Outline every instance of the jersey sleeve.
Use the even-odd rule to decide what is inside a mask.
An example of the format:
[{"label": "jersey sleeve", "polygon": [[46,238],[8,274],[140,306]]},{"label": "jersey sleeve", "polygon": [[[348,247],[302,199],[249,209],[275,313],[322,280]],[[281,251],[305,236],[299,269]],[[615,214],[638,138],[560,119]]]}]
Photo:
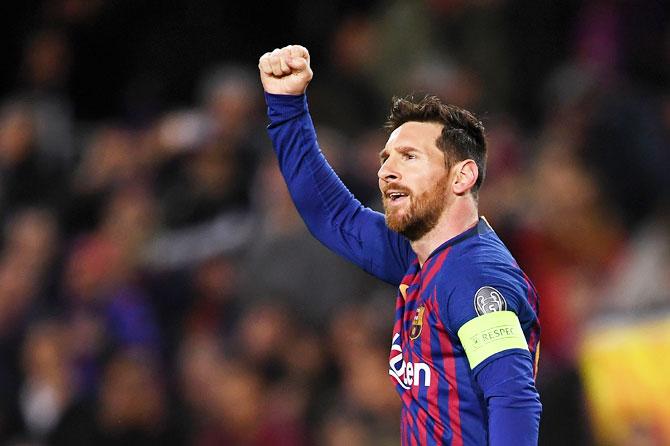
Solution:
[{"label": "jersey sleeve", "polygon": [[383,215],[363,206],[349,191],[326,161],[318,146],[315,129],[308,111],[306,96],[276,95],[265,93],[270,122],[268,129],[279,163],[280,168],[296,207],[311,233],[327,247],[376,277],[395,286],[399,285],[409,263],[410,249],[409,242],[403,237],[387,228]]},{"label": "jersey sleeve", "polygon": [[520,320],[528,317],[527,285],[512,272],[498,270],[485,267],[475,268],[464,266],[462,271],[457,272],[458,281],[448,287],[448,300],[441,316],[446,325],[460,340],[473,372],[477,372],[487,361],[514,351],[526,353],[532,362],[525,333],[522,328]]},{"label": "jersey sleeve", "polygon": [[487,406],[489,418],[489,444],[497,446],[507,445],[512,446],[537,445],[541,405],[534,381],[533,363],[520,319],[526,317],[528,306],[524,284],[504,274],[469,273],[464,271],[458,284],[452,287],[445,313],[441,315],[452,332],[457,335],[465,352],[476,382],[481,390]]},{"label": "jersey sleeve", "polygon": [[537,390],[532,379],[532,366],[525,356],[513,351],[512,353],[488,362],[480,369],[477,375],[477,382],[482,390],[488,408],[489,446],[534,446],[538,445],[539,425],[542,408]]}]

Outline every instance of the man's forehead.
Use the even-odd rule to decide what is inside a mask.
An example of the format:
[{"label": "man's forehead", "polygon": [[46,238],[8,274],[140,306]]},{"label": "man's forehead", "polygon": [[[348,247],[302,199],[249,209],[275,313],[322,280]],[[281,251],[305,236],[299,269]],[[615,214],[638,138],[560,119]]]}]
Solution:
[{"label": "man's forehead", "polygon": [[423,145],[426,143],[430,144],[434,143],[441,133],[443,126],[441,123],[433,122],[423,122],[409,121],[396,128],[390,135],[385,148],[389,148],[400,145]]}]

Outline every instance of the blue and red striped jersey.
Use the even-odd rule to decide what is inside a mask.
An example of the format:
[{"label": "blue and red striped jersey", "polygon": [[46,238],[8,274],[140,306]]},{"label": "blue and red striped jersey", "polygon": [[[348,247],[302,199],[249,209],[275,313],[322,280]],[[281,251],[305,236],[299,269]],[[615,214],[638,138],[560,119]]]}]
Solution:
[{"label": "blue and red striped jersey", "polygon": [[[481,218],[476,226],[446,242],[435,250],[421,267],[415,258],[400,284],[397,298],[389,374],[402,398],[401,430],[402,444],[439,445],[444,444],[455,445],[488,444],[488,409],[475,378],[476,372],[501,356],[514,353],[529,356],[528,361],[534,364],[539,340],[538,297],[534,288],[485,219]],[[506,304],[506,310],[517,314],[527,341],[528,351],[509,349],[492,355],[471,369],[458,333],[463,325],[478,316],[476,297],[494,289]]]},{"label": "blue and red striped jersey", "polygon": [[297,208],[312,234],[326,246],[375,276],[398,287],[388,373],[402,400],[400,435],[402,445],[536,445],[541,407],[534,383],[534,377],[539,347],[538,297],[535,289],[491,227],[482,217],[474,227],[440,245],[421,266],[407,239],[387,228],[383,215],[361,205],[338,178],[319,150],[305,95],[291,96],[266,94],[270,124],[268,128],[281,170]]}]

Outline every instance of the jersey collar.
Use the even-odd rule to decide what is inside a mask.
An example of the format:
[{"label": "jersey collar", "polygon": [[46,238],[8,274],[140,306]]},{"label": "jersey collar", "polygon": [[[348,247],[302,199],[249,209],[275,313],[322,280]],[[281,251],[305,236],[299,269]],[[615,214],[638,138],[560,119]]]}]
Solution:
[{"label": "jersey collar", "polygon": [[480,216],[476,225],[453,237],[437,247],[428,257],[425,263],[427,263],[440,252],[447,248],[476,235],[481,235],[494,231],[484,216]]}]

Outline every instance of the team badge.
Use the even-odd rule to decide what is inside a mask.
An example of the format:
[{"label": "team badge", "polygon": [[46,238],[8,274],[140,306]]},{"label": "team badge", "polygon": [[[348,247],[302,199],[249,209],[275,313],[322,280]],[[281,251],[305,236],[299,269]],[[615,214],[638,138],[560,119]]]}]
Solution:
[{"label": "team badge", "polygon": [[494,312],[507,310],[507,304],[505,299],[502,294],[495,288],[488,286],[484,286],[477,291],[474,298],[474,303],[475,309],[478,315],[482,315]]},{"label": "team badge", "polygon": [[416,313],[413,320],[409,336],[410,340],[414,340],[420,336],[422,329],[423,317],[425,310],[425,305],[421,305],[416,309]]}]

